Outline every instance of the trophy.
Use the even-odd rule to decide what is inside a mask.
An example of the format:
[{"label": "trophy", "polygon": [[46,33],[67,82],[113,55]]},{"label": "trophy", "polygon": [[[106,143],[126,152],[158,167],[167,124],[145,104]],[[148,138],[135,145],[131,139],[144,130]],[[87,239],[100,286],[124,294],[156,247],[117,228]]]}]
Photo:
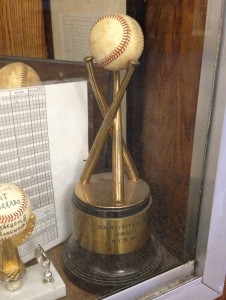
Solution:
[{"label": "trophy", "polygon": [[[31,203],[28,197],[22,189],[13,183],[2,183],[0,186],[0,282],[0,298],[5,300],[16,299],[20,300],[27,299],[41,299],[45,300],[63,298],[66,294],[66,288],[64,283],[54,266],[50,269],[50,260],[46,253],[40,245],[34,249],[34,253],[37,260],[38,264],[33,265],[26,268],[20,257],[19,252],[17,247],[26,241],[33,231],[36,217],[32,212]],[[41,269],[45,270],[43,275]]]},{"label": "trophy", "polygon": [[21,260],[18,251],[17,246],[21,245],[32,233],[35,223],[35,215],[32,213],[30,200],[27,196],[17,185],[10,183],[0,184],[0,280],[4,282],[6,289],[11,291],[19,289],[22,284],[22,279],[26,271],[25,266]]},{"label": "trophy", "polygon": [[[91,85],[103,117],[103,122],[98,132],[80,177],[80,181],[75,185],[74,194],[72,199],[73,219],[73,232],[66,241],[63,252],[63,261],[69,275],[75,279],[86,288],[95,288],[100,286],[110,288],[126,286],[145,279],[157,268],[161,259],[161,254],[154,239],[151,235],[149,222],[150,216],[151,196],[148,184],[140,178],[122,135],[122,125],[121,102],[134,71],[139,64],[137,60],[142,53],[144,44],[143,33],[138,23],[131,17],[121,14],[109,14],[96,21],[91,29],[89,37],[89,44],[92,55],[84,58],[86,64]],[[114,73],[113,96],[112,105],[108,106],[97,83],[93,66],[93,58],[101,66]],[[104,144],[109,134],[112,138],[112,172],[94,174],[94,169]],[[126,68],[126,74],[121,79],[121,71]]]}]

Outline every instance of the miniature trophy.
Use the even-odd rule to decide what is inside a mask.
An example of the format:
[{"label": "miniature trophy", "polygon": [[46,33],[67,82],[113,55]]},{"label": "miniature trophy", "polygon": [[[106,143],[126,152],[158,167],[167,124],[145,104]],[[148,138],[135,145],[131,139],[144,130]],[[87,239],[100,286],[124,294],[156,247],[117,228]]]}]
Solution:
[{"label": "miniature trophy", "polygon": [[[104,119],[91,149],[80,178],[80,182],[76,184],[72,201],[73,213],[73,233],[66,241],[63,254],[64,264],[69,274],[85,287],[108,287],[112,288],[126,286],[146,278],[155,270],[159,263],[161,255],[150,232],[149,218],[151,202],[150,189],[146,182],[140,178],[122,136],[122,119],[120,105],[126,89],[135,69],[139,65],[138,60],[143,51],[144,41],[142,30],[137,22],[129,16],[121,14],[109,14],[96,21],[91,29],[89,37],[89,43],[92,56],[88,56],[84,60],[88,69],[89,79],[98,104]],[[100,65],[106,69],[114,72],[113,101],[109,108],[96,81],[93,65],[93,58]],[[112,138],[112,172],[93,174],[94,168],[109,133]],[[127,69],[124,78],[120,78],[120,73],[122,69]]]},{"label": "miniature trophy", "polygon": [[26,270],[24,265],[20,258],[17,247],[25,241],[29,237],[33,230],[35,223],[35,215],[32,213],[30,200],[27,196],[17,185],[10,183],[4,183],[0,185],[0,255],[0,280],[4,282],[7,290],[16,290],[20,288],[22,284],[22,279]]},{"label": "miniature trophy", "polygon": [[[32,212],[31,202],[25,192],[19,187],[12,183],[2,183],[0,186],[0,280],[2,283],[0,281],[0,298],[6,300],[16,299],[20,300],[29,299],[41,299],[45,300],[50,299],[57,299],[66,295],[66,290],[65,285],[55,268],[52,265],[52,273],[50,270],[50,260],[40,245],[35,250],[35,255],[39,263],[26,268],[20,257],[19,252],[17,247],[26,241],[33,231],[35,224],[35,216]],[[44,269],[44,277],[41,271],[41,268]]]}]

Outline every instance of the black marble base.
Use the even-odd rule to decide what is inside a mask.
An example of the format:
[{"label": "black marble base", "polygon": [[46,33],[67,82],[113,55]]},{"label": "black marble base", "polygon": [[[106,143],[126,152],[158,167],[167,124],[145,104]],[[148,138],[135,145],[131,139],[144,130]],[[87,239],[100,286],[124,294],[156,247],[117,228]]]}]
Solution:
[{"label": "black marble base", "polygon": [[90,252],[78,245],[78,243],[74,240],[73,235],[70,235],[65,243],[63,253],[63,260],[66,271],[70,278],[78,281],[81,286],[82,283],[83,288],[90,289],[91,286],[93,289],[102,287],[113,288],[119,288],[132,285],[142,281],[150,277],[151,275],[156,269],[160,263],[161,259],[161,250],[152,236],[145,246],[138,250],[128,254],[112,255],[103,255]]}]

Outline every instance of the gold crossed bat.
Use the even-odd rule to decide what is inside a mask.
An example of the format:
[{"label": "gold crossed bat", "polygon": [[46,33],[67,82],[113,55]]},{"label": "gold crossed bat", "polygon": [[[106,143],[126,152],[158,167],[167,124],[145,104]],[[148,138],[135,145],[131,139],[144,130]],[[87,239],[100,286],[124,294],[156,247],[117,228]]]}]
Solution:
[{"label": "gold crossed bat", "polygon": [[[139,62],[131,61],[120,87],[116,88],[116,92],[114,96],[113,102],[110,108],[108,106],[104,98],[97,85],[96,79],[94,74],[93,65],[93,57],[89,56],[84,59],[87,66],[90,82],[98,104],[102,113],[104,120],[99,130],[95,140],[92,146],[87,160],[80,178],[80,183],[85,183],[89,182],[90,177],[97,161],[98,157],[105,142],[108,134],[111,129],[114,120],[118,111],[124,94],[130,80],[135,69]],[[122,138],[122,152],[123,160],[128,176],[131,181],[136,181],[138,178],[138,173],[130,154],[124,140]],[[119,74],[117,70],[115,75]]]}]

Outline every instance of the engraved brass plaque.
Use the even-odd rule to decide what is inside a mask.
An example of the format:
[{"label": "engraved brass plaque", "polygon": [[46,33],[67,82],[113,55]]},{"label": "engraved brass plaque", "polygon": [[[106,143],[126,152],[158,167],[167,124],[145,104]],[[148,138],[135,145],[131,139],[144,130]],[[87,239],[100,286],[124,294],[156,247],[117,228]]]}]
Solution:
[{"label": "engraved brass plaque", "polygon": [[83,212],[74,207],[73,212],[73,218],[74,228],[73,232],[75,240],[83,247],[88,250],[100,254],[117,255],[132,252],[141,248],[148,240],[150,229],[148,225],[148,213],[150,205],[146,209],[134,215],[122,218],[103,218],[90,215]]}]

